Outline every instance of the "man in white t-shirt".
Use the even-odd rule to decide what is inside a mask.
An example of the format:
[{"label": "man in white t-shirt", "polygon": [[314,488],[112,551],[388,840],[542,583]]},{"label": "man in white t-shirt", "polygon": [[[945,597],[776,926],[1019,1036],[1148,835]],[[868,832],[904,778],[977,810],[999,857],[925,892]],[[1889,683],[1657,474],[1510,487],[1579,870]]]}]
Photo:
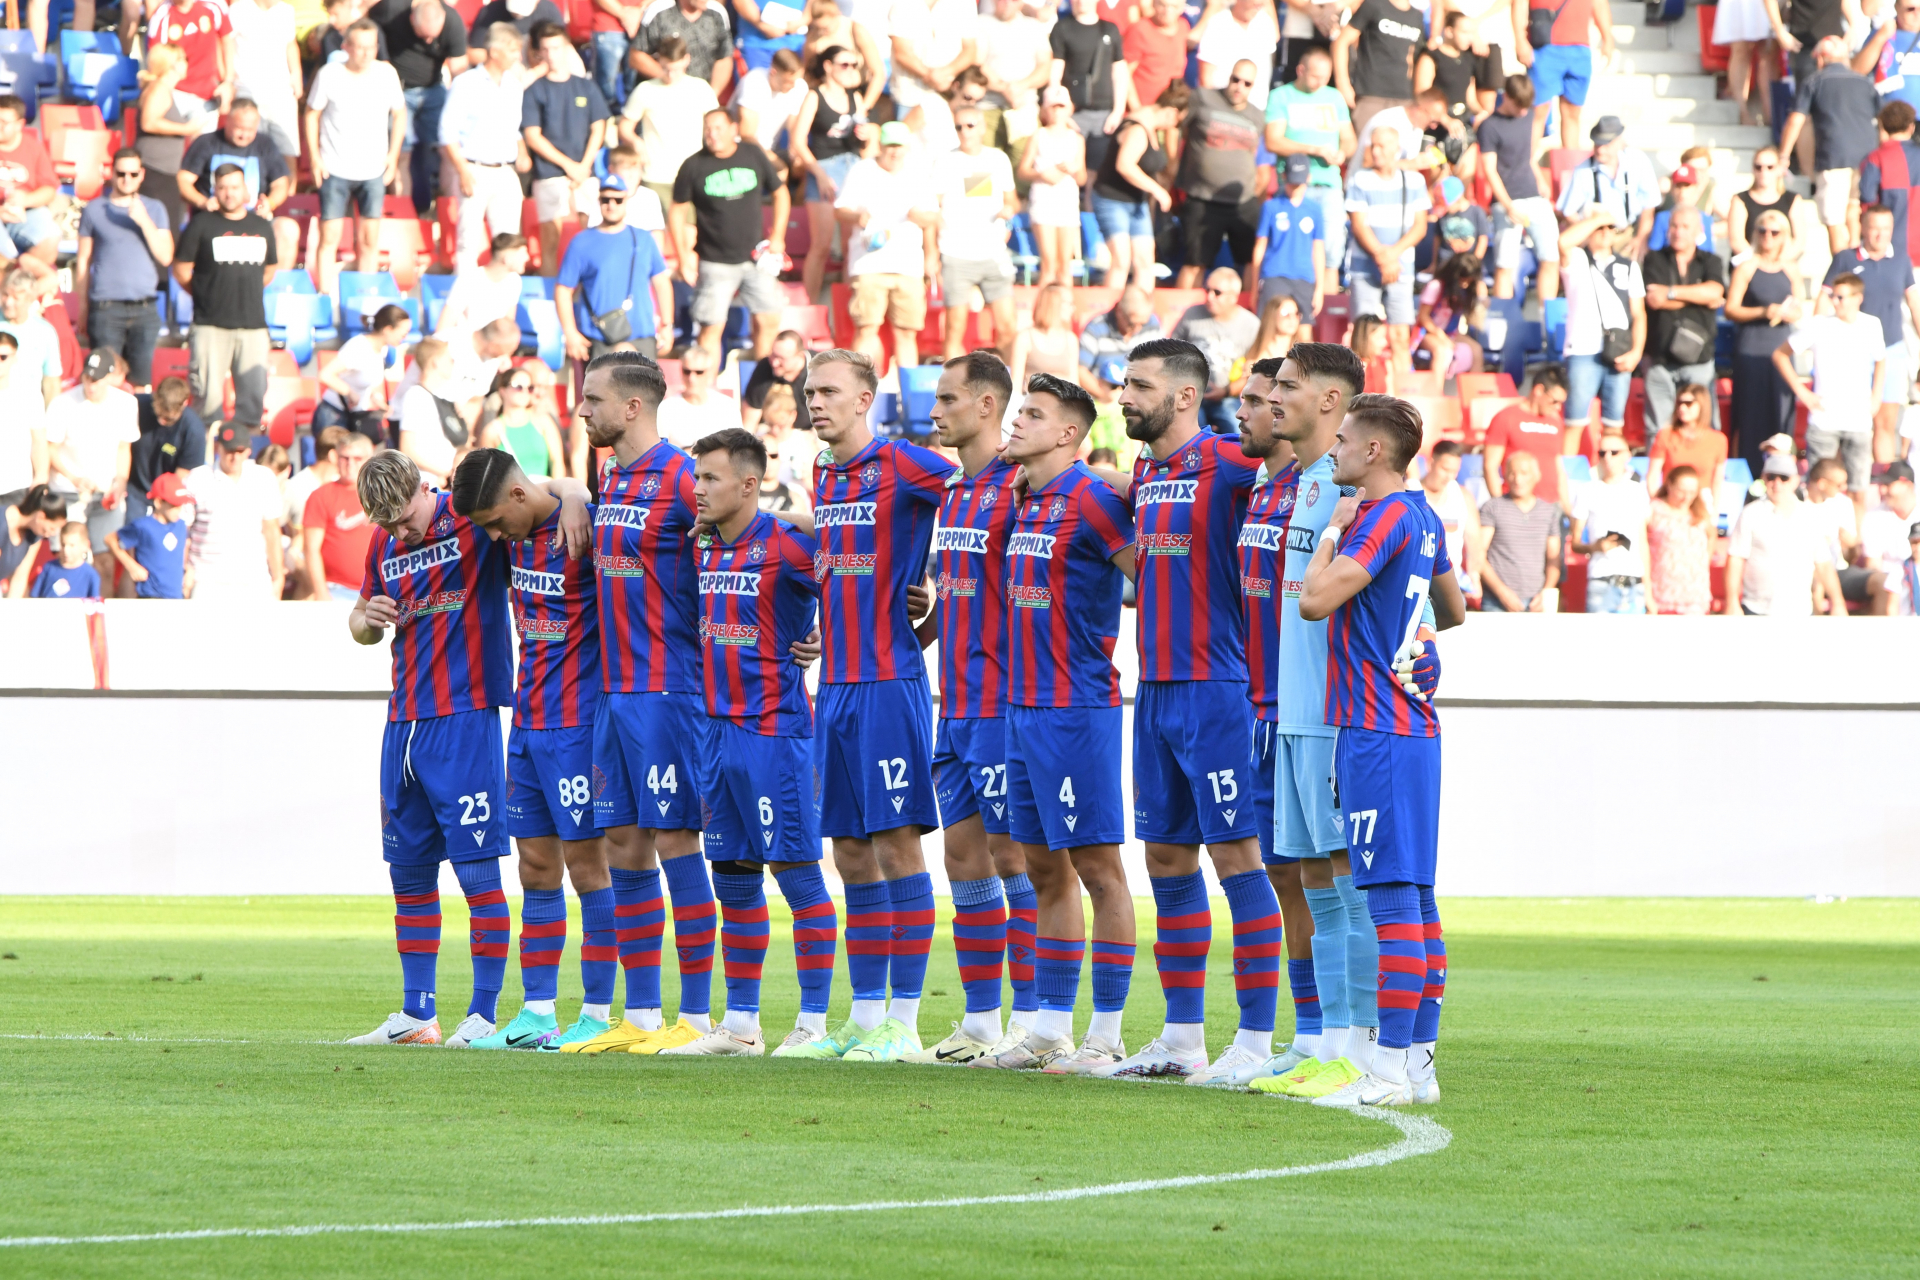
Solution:
[{"label": "man in white t-shirt", "polygon": [[186,485],[195,502],[188,561],[194,577],[193,599],[278,601],[285,583],[280,528],[283,502],[273,473],[252,461],[250,429],[238,423],[222,424],[216,439],[217,460],[190,471]]},{"label": "man in white t-shirt", "polygon": [[439,187],[451,197],[457,226],[454,259],[457,270],[477,266],[480,252],[489,245],[489,235],[519,232],[523,197],[519,174],[532,166],[520,128],[523,117],[524,87],[520,74],[525,40],[511,23],[495,22],[489,29],[484,63],[453,78],[440,121],[440,149],[444,163]]},{"label": "man in white t-shirt", "polygon": [[138,405],[135,397],[120,387],[126,366],[110,350],[96,347],[83,364],[81,385],[57,396],[46,409],[44,427],[53,489],[67,496],[75,519],[85,519],[96,567],[104,581],[111,582],[114,561],[105,541],[107,533],[119,530],[125,521],[127,483],[131,468],[131,445],[140,439]]},{"label": "man in white t-shirt", "polygon": [[1012,289],[1014,270],[1007,243],[1011,220],[1019,210],[1012,165],[1005,153],[986,145],[985,114],[978,106],[957,107],[952,114],[959,141],[959,148],[935,159],[932,179],[940,201],[939,251],[946,313],[944,331],[945,359],[962,355],[973,294],[976,289],[992,316],[995,341],[1003,359],[1011,363],[1016,322]]},{"label": "man in white t-shirt", "polygon": [[[1872,464],[1873,421],[1885,384],[1887,344],[1878,318],[1863,312],[1864,285],[1858,276],[1842,275],[1831,286],[1835,313],[1806,319],[1774,356],[1774,365],[1800,402],[1810,410],[1805,444],[1811,460],[1838,456],[1846,465],[1848,491],[1854,495],[1856,510],[1863,510]],[[1793,356],[1810,351],[1813,365],[1811,386],[1795,372]]]},{"label": "man in white t-shirt", "polygon": [[802,75],[802,64],[794,51],[783,49],[774,51],[770,66],[749,71],[741,80],[734,101],[739,110],[741,133],[752,138],[771,155],[784,154],[786,147],[775,147],[789,121],[797,112],[810,89]]},{"label": "man in white t-shirt", "polygon": [[1766,498],[1746,504],[1735,521],[1729,539],[1724,591],[1730,616],[1806,617],[1814,614],[1813,591],[1820,588],[1831,616],[1846,617],[1842,593],[1822,525],[1794,493],[1799,480],[1796,464],[1789,456],[1769,455],[1762,468]]},{"label": "man in white t-shirt", "polygon": [[941,102],[957,74],[976,62],[978,9],[973,0],[893,0],[888,17],[893,68],[891,90],[905,122],[917,133],[922,124],[915,114],[927,101]]},{"label": "man in white t-shirt", "polygon": [[[1859,542],[1858,522],[1859,516],[1847,491],[1845,466],[1836,457],[1813,462],[1805,476],[1806,503],[1821,527],[1836,565],[1850,565]],[[1847,571],[1843,569],[1840,576],[1844,587],[1847,583]],[[1856,598],[1865,599],[1864,593]]]},{"label": "man in white t-shirt", "polygon": [[1881,505],[1866,512],[1860,521],[1859,568],[1841,571],[1841,582],[1848,599],[1856,599],[1854,575],[1862,575],[1870,613],[1884,617],[1893,612],[1893,600],[1907,591],[1905,565],[1912,555],[1908,533],[1920,515],[1917,507],[1914,469],[1905,461],[1894,461],[1877,470],[1874,477]]},{"label": "man in white t-shirt", "polygon": [[1631,452],[1622,433],[1606,428],[1598,443],[1598,476],[1579,488],[1573,499],[1569,551],[1588,556],[1586,613],[1631,614],[1649,613],[1647,539],[1650,502],[1648,491],[1629,468]]},{"label": "man in white t-shirt", "polygon": [[496,320],[515,318],[522,296],[522,279],[531,260],[526,238],[516,233],[503,233],[492,238],[488,265],[460,271],[455,275],[433,335],[452,341],[463,337]]},{"label": "man in white t-shirt", "polygon": [[1022,12],[1019,0],[995,0],[992,14],[980,17],[976,29],[979,62],[988,79],[986,100],[988,132],[987,143],[994,144],[995,125],[1005,112],[1019,112],[1018,123],[1008,118],[1007,142],[1010,146],[1030,135],[1038,124],[1038,94],[1051,77],[1052,54],[1047,25]]},{"label": "man in white t-shirt", "polygon": [[321,292],[331,291],[344,220],[351,209],[359,213],[355,269],[366,273],[375,270],[385,192],[397,184],[400,152],[406,136],[407,111],[402,85],[391,63],[377,60],[380,30],[372,21],[363,18],[348,27],[343,41],[344,60],[324,64],[312,80],[305,117],[306,140],[319,190],[321,227],[318,254]]},{"label": "man in white t-shirt", "polygon": [[689,450],[699,439],[718,431],[742,426],[740,401],[715,391],[716,358],[705,346],[694,344],[688,347],[682,361],[683,386],[679,392],[663,399],[657,411],[658,433],[680,449]]},{"label": "man in white t-shirt", "polygon": [[1255,69],[1255,83],[1248,91],[1248,102],[1264,113],[1271,85],[1272,67],[1280,36],[1273,5],[1265,0],[1234,0],[1230,6],[1209,5],[1195,32],[1201,83],[1203,88],[1226,89],[1234,65],[1243,59],[1253,62]]},{"label": "man in white t-shirt", "polygon": [[893,329],[898,359],[911,364],[916,358],[918,333],[925,325],[927,284],[938,268],[927,251],[924,231],[938,226],[939,214],[925,168],[909,164],[908,148],[913,136],[907,125],[896,120],[880,127],[878,157],[854,164],[834,205],[847,244],[848,274],[852,287],[850,314],[856,330],[852,348],[869,356],[879,368],[885,361],[878,330],[883,321]]}]

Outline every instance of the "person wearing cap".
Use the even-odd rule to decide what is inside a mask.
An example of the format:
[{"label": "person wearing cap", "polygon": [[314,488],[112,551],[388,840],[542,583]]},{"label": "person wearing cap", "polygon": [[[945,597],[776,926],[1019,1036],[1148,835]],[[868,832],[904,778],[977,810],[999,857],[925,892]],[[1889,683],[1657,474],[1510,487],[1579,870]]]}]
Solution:
[{"label": "person wearing cap", "polygon": [[1696,248],[1711,254],[1715,252],[1710,225],[1712,214],[1707,205],[1708,157],[1702,157],[1698,163],[1683,161],[1668,174],[1669,193],[1656,213],[1648,243],[1650,250],[1665,248],[1670,242],[1672,216],[1679,208],[1690,208],[1699,215],[1692,238]]},{"label": "person wearing cap", "polygon": [[196,214],[179,237],[172,268],[175,279],[193,293],[193,322],[189,330],[190,373],[200,416],[209,423],[221,417],[226,377],[233,376],[236,418],[253,424],[262,420],[271,346],[263,293],[277,271],[278,257],[272,225],[250,208],[244,169],[228,163],[214,171],[216,209]]},{"label": "person wearing cap", "polygon": [[1633,373],[1644,354],[1647,332],[1644,277],[1637,262],[1627,256],[1636,240],[1632,229],[1616,224],[1612,211],[1596,205],[1563,228],[1560,244],[1568,309],[1563,352],[1569,373],[1566,424],[1578,450],[1585,441],[1593,399],[1600,397],[1602,426],[1623,428]]},{"label": "person wearing cap", "polygon": [[510,23],[496,22],[489,28],[484,63],[453,77],[441,117],[439,139],[444,165],[440,185],[451,200],[457,226],[454,260],[457,271],[477,266],[480,253],[489,246],[489,234],[518,233],[520,229],[522,202],[520,175],[532,166],[520,130],[524,112],[524,92],[519,72],[524,45],[520,32]]},{"label": "person wearing cap", "polygon": [[1567,222],[1582,218],[1595,207],[1611,213],[1611,226],[1635,228],[1636,260],[1650,237],[1653,218],[1661,196],[1651,162],[1644,152],[1625,145],[1625,124],[1617,116],[1603,116],[1589,133],[1593,148],[1591,158],[1566,176],[1557,209]]},{"label": "person wearing cap", "polygon": [[[1864,285],[1858,276],[1845,275],[1836,280],[1830,291],[1834,314],[1814,316],[1803,323],[1771,356],[1778,374],[1809,413],[1805,441],[1810,460],[1839,456],[1847,466],[1849,490],[1863,512],[1872,463],[1873,415],[1881,401],[1886,370],[1887,347],[1879,320],[1863,312]],[[1803,380],[1794,366],[1796,355],[1809,355],[1812,366],[1811,380]]]},{"label": "person wearing cap", "polygon": [[1610,0],[1511,0],[1511,23],[1516,38],[1512,49],[1521,67],[1528,69],[1535,90],[1536,110],[1543,118],[1549,105],[1559,98],[1562,148],[1575,149],[1579,143],[1582,110],[1592,84],[1595,53],[1592,35],[1597,33],[1599,66],[1606,67],[1615,51]]},{"label": "person wearing cap", "polygon": [[182,599],[192,593],[192,577],[185,564],[191,534],[183,512],[193,501],[181,477],[172,470],[159,475],[145,495],[147,511],[129,520],[120,530],[107,532],[105,545],[124,571],[116,595],[146,599]]},{"label": "person wearing cap", "polygon": [[1184,127],[1184,142],[1177,185],[1188,197],[1180,212],[1186,255],[1177,286],[1190,289],[1198,285],[1203,271],[1215,261],[1224,238],[1237,265],[1250,262],[1267,180],[1260,166],[1259,148],[1265,129],[1264,110],[1251,104],[1251,93],[1260,77],[1254,62],[1244,58],[1235,64],[1224,88],[1199,90],[1193,96]]},{"label": "person wearing cap", "polygon": [[1258,281],[1256,313],[1262,316],[1273,297],[1293,296],[1308,324],[1317,315],[1327,287],[1327,229],[1324,224],[1322,206],[1311,194],[1312,159],[1304,154],[1292,154],[1285,159],[1282,191],[1264,203],[1256,235],[1250,272]]},{"label": "person wearing cap", "polygon": [[[1886,367],[1880,399],[1873,412],[1873,458],[1889,460],[1896,452],[1901,416],[1910,398],[1914,357],[1902,340],[1910,317],[1920,322],[1920,275],[1896,234],[1897,221],[1891,209],[1876,204],[1863,209],[1860,219],[1861,243],[1834,255],[1821,296],[1816,300],[1816,313],[1825,314],[1833,309],[1832,286],[1843,277],[1856,277],[1864,287],[1862,311],[1878,320],[1886,343]],[[1911,111],[1900,103],[1901,111]]]},{"label": "person wearing cap", "polygon": [[106,348],[94,348],[83,363],[81,385],[59,395],[47,408],[45,428],[53,487],[67,496],[78,518],[84,519],[102,580],[111,580],[113,564],[105,538],[125,522],[127,484],[131,469],[131,447],[140,437],[136,399],[122,388],[125,362]]},{"label": "person wearing cap", "polygon": [[[626,222],[631,193],[627,181],[612,173],[599,184],[599,224],[574,236],[565,249],[555,286],[555,300],[568,357],[583,364],[604,353],[615,349],[636,350],[653,359],[658,356],[659,325],[664,317],[671,347],[672,283],[667,266],[653,235]],[[623,326],[628,332],[614,340],[601,323],[612,323],[617,335]]]},{"label": "person wearing cap", "polygon": [[223,423],[215,435],[216,460],[195,469],[186,480],[186,493],[195,509],[187,561],[193,577],[192,599],[268,601],[279,599],[285,583],[281,539],[282,499],[274,473],[252,461],[252,428],[238,421]]},{"label": "person wearing cap", "polygon": [[1071,286],[1071,264],[1082,241],[1082,184],[1087,181],[1086,139],[1072,124],[1072,97],[1063,85],[1050,85],[1040,96],[1040,126],[1025,139],[1015,173],[1028,183],[1027,212],[1039,260],[1036,285],[1042,288],[1054,283]]},{"label": "person wearing cap", "polygon": [[1847,600],[1866,602],[1870,615],[1889,616],[1895,594],[1905,594],[1907,565],[1912,555],[1908,533],[1920,515],[1913,468],[1906,461],[1895,461],[1875,469],[1872,477],[1881,504],[1860,516],[1858,544],[1854,550],[1854,565],[1839,570],[1840,587]]},{"label": "person wearing cap", "polygon": [[[1716,382],[1715,347],[1719,311],[1726,301],[1727,272],[1723,259],[1698,247],[1699,209],[1680,204],[1669,213],[1667,244],[1648,253],[1642,266],[1648,324],[1645,421],[1656,431],[1672,422],[1677,389],[1695,383],[1711,388]],[[1718,399],[1706,396],[1712,426],[1718,428]]]},{"label": "person wearing cap", "polygon": [[892,329],[897,363],[917,363],[917,337],[926,320],[927,282],[937,274],[937,263],[927,250],[924,232],[938,226],[939,214],[935,194],[919,169],[907,162],[912,133],[905,124],[895,121],[880,126],[878,157],[859,161],[850,170],[835,203],[836,216],[847,241],[848,277],[852,287],[850,310],[855,332],[852,346],[880,367],[885,361],[878,331],[884,320]]},{"label": "person wearing cap", "polygon": [[1819,521],[1796,494],[1799,478],[1797,466],[1789,456],[1769,455],[1761,468],[1766,499],[1745,504],[1735,520],[1728,540],[1724,584],[1727,616],[1812,617],[1817,589],[1823,600],[1821,611],[1840,618],[1847,615],[1829,544]]},{"label": "person wearing cap", "polygon": [[1460,178],[1450,175],[1440,179],[1441,208],[1432,215],[1437,224],[1437,241],[1434,263],[1436,267],[1457,254],[1470,253],[1485,261],[1492,233],[1492,224],[1486,212],[1469,197],[1465,184]]},{"label": "person wearing cap", "polygon": [[[701,343],[718,362],[722,357],[720,341],[729,311],[737,298],[750,314],[753,360],[767,358],[785,302],[777,277],[785,265],[785,240],[791,197],[783,177],[757,141],[742,140],[737,123],[725,108],[708,109],[702,121],[703,147],[681,164],[673,184],[669,223],[682,279],[696,290],[690,311]],[[771,219],[763,212],[770,205]]]},{"label": "person wearing cap", "polygon": [[1781,135],[1782,154],[1792,154],[1803,131],[1811,120],[1813,133],[1812,166],[1816,175],[1814,197],[1817,216],[1828,231],[1831,250],[1835,254],[1859,240],[1860,166],[1880,144],[1877,122],[1880,100],[1872,82],[1849,66],[1846,41],[1838,36],[1827,36],[1814,45],[1813,61],[1818,70],[1799,81],[1793,111],[1788,117]]}]

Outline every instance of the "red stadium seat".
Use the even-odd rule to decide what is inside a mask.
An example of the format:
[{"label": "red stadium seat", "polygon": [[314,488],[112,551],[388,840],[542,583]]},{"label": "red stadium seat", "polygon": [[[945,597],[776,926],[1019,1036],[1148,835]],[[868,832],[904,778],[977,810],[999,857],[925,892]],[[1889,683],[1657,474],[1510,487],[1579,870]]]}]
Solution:
[{"label": "red stadium seat", "polygon": [[1313,339],[1319,342],[1342,343],[1351,322],[1352,306],[1350,295],[1342,293],[1324,295],[1321,309],[1313,323]]},{"label": "red stadium seat", "polygon": [[117,144],[117,134],[107,130],[68,129],[60,134],[59,149],[49,151],[57,173],[72,183],[75,198],[83,203],[98,196],[107,185],[111,157]]},{"label": "red stadium seat", "polygon": [[1556,148],[1548,151],[1548,164],[1552,186],[1552,197],[1557,205],[1568,174],[1591,158],[1591,151],[1562,148]]},{"label": "red stadium seat", "polygon": [[1731,46],[1715,44],[1711,38],[1717,14],[1717,4],[1703,4],[1696,7],[1697,20],[1699,24],[1700,63],[1702,71],[1708,74],[1718,74],[1727,72],[1730,66]]},{"label": "red stadium seat", "polygon": [[153,353],[152,376],[156,385],[163,377],[174,376],[190,380],[190,352],[185,347],[156,347]]}]

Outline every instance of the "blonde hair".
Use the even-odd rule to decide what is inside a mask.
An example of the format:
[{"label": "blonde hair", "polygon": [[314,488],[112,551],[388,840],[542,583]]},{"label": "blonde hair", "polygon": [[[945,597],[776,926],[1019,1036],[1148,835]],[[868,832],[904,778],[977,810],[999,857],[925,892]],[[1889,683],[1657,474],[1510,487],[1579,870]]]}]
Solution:
[{"label": "blonde hair", "polygon": [[413,459],[398,450],[387,449],[378,452],[362,466],[356,485],[358,497],[368,518],[377,524],[384,525],[400,521],[421,487],[421,474]]},{"label": "blonde hair", "polygon": [[809,361],[809,371],[833,364],[845,364],[853,369],[857,378],[869,392],[877,392],[878,379],[872,360],[863,353],[843,348],[834,348],[815,354]]},{"label": "blonde hair", "polygon": [[144,68],[139,72],[138,80],[144,86],[158,81],[177,64],[185,62],[185,50],[177,44],[156,44],[147,50]]},{"label": "blonde hair", "polygon": [[763,419],[771,415],[776,406],[782,408],[797,419],[797,401],[791,386],[786,384],[774,384],[768,388],[764,395],[761,408]]}]

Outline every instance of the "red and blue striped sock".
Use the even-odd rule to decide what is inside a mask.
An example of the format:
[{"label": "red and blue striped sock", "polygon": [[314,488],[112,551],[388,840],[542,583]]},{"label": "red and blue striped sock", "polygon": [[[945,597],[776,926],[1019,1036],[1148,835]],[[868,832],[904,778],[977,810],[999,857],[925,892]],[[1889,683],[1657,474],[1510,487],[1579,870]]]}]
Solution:
[{"label": "red and blue striped sock", "polygon": [[1091,949],[1091,977],[1093,1009],[1095,1013],[1120,1012],[1124,1009],[1129,993],[1136,952],[1135,944],[1095,939]]},{"label": "red and blue striped sock", "polygon": [[1295,1036],[1320,1034],[1322,1030],[1322,1017],[1319,997],[1315,980],[1313,959],[1297,960],[1291,958],[1286,962],[1295,1008]]},{"label": "red and blue striped sock", "polygon": [[659,860],[672,904],[675,940],[681,983],[679,1013],[705,1015],[710,1012],[712,975],[718,920],[706,859],[696,853]]},{"label": "red and blue striped sock", "polygon": [[1160,877],[1150,879],[1157,909],[1154,955],[1167,1009],[1165,1021],[1170,1024],[1204,1024],[1206,965],[1212,934],[1211,915],[1203,877],[1197,872],[1182,876]]},{"label": "red and blue striped sock", "polygon": [[557,997],[557,974],[567,935],[567,917],[564,891],[525,890],[523,894],[522,923],[519,948],[524,1001],[554,1001]]},{"label": "red and blue striped sock", "polygon": [[988,877],[976,880],[951,882],[951,891],[955,909],[952,931],[958,968],[965,995],[965,1011],[969,1013],[996,1011],[1001,1007],[1004,954],[1007,946],[1008,918],[999,877]]},{"label": "red and blue striped sock", "polygon": [[468,1012],[480,1014],[490,1022],[497,1020],[497,1002],[503,984],[511,930],[511,917],[502,886],[497,857],[455,864],[455,871],[469,907],[471,937],[470,948],[473,971],[473,990]]},{"label": "red and blue striped sock", "polygon": [[1378,1043],[1383,1049],[1404,1050],[1412,1044],[1415,1018],[1426,982],[1427,963],[1418,892],[1410,883],[1392,883],[1366,888],[1367,903],[1379,942],[1379,974],[1377,1000],[1380,1022]]},{"label": "red and blue striped sock", "polygon": [[803,1013],[825,1013],[828,1008],[836,954],[837,924],[835,908],[827,892],[819,864],[807,864],[776,873],[775,878],[786,900],[793,918],[793,940],[798,978],[801,993],[800,1008]]},{"label": "red and blue striped sock", "polygon": [[1279,960],[1282,944],[1282,924],[1276,892],[1264,870],[1255,870],[1224,878],[1220,884],[1228,900],[1233,930],[1232,954],[1236,994],[1240,1010],[1239,1029],[1271,1033],[1276,1023],[1279,976]]},{"label": "red and blue striped sock", "polygon": [[625,974],[625,1010],[656,1010],[661,1008],[661,953],[665,924],[665,901],[661,892],[661,873],[657,870],[630,871],[617,868],[611,870],[616,942],[619,962]]},{"label": "red and blue striped sock", "polygon": [[611,1006],[616,965],[616,906],[613,891],[609,888],[578,894],[583,926],[583,938],[580,953],[584,1006]]},{"label": "red and blue striped sock", "polygon": [[893,910],[890,956],[890,987],[893,997],[916,1000],[922,996],[930,953],[935,911],[929,873],[922,872],[887,882]]},{"label": "red and blue striped sock", "polygon": [[1023,873],[1002,878],[1008,913],[1007,936],[1007,971],[1012,992],[1011,1013],[1015,1021],[1019,1014],[1035,1012],[1039,1008],[1034,964],[1037,935],[1037,896],[1027,876]]},{"label": "red and blue striped sock", "polygon": [[1436,1043],[1447,976],[1447,959],[1441,923],[1433,890],[1430,886],[1419,886],[1418,891],[1420,904],[1426,971],[1424,987],[1412,1034],[1413,1043],[1427,1045]]},{"label": "red and blue striped sock", "polygon": [[1064,939],[1040,937],[1036,949],[1036,993],[1042,1010],[1063,1012],[1070,1018],[1076,1004],[1085,947],[1084,939]]},{"label": "red and blue striped sock", "polygon": [[886,997],[893,918],[891,890],[885,881],[845,885],[846,913],[845,933],[849,977],[854,999],[883,1001]]},{"label": "red and blue striped sock", "polygon": [[438,883],[439,866],[406,866],[389,864],[396,906],[395,923],[396,941],[402,969],[404,997],[403,1012],[424,1022],[436,1016],[436,981],[442,922]]},{"label": "red and blue striped sock", "polygon": [[769,917],[763,875],[732,875],[715,872],[712,879],[723,922],[721,940],[728,1013],[759,1011],[763,970],[770,937]]}]

